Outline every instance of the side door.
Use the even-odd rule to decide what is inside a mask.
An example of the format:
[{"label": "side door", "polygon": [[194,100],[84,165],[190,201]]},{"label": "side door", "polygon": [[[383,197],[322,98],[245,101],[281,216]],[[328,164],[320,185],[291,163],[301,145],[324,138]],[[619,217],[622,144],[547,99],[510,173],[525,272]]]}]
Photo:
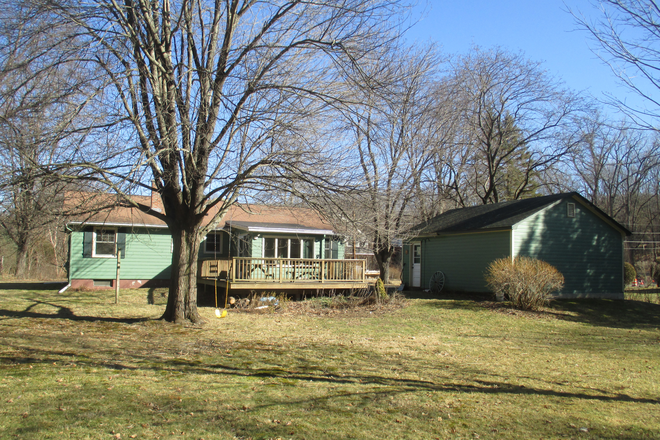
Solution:
[{"label": "side door", "polygon": [[413,287],[421,287],[421,242],[413,242],[412,245],[412,257],[411,272],[412,270],[411,282]]}]

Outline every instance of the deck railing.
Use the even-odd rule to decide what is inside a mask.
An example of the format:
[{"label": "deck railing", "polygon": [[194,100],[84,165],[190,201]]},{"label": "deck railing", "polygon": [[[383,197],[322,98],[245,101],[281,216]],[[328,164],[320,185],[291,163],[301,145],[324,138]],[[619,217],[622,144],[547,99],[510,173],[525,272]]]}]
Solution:
[{"label": "deck railing", "polygon": [[366,282],[366,260],[334,259],[301,259],[236,257],[231,259],[219,260],[205,260],[201,262],[200,273],[201,278],[216,278],[229,279],[231,283],[250,282],[269,282],[276,283],[305,282],[319,283],[330,282]]}]

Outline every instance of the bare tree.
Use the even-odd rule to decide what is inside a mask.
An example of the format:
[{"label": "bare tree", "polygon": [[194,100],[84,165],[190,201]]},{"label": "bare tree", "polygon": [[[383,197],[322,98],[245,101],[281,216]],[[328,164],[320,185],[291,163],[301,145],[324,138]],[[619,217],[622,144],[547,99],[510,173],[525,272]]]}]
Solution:
[{"label": "bare tree", "polygon": [[[89,79],[81,76],[74,65],[66,62],[71,44],[66,44],[62,37],[71,35],[62,29],[45,22],[31,20],[30,8],[9,6],[1,11],[0,41],[0,109],[0,226],[16,247],[15,275],[19,278],[28,277],[28,257],[33,249],[53,228],[62,209],[65,183],[41,174],[37,164],[50,162],[66,139],[72,140],[78,130],[72,120],[80,117],[81,101],[87,99],[84,90]],[[50,240],[55,245],[58,240]]]},{"label": "bare tree", "polygon": [[373,251],[383,281],[388,284],[390,276],[390,263],[398,242],[405,238],[406,232],[419,220],[411,212],[416,191],[432,156],[432,151],[429,145],[434,127],[430,114],[433,103],[429,92],[438,58],[433,48],[421,50],[412,49],[392,51],[377,55],[369,68],[368,81],[357,82],[352,89],[354,103],[348,111],[343,112],[344,130],[343,138],[355,152],[354,165],[360,172],[358,188],[350,200],[351,207],[344,211],[354,229],[351,235],[358,235]]},{"label": "bare tree", "polygon": [[589,20],[577,11],[572,11],[579,24],[591,34],[602,50],[595,51],[609,66],[622,83],[644,100],[649,107],[641,108],[633,108],[624,101],[611,96],[609,100],[643,127],[657,130],[657,119],[660,114],[660,48],[660,5],[654,0],[597,0],[601,14],[599,19]]},{"label": "bare tree", "polygon": [[[35,7],[35,19],[52,20],[74,29],[77,51],[69,60],[90,72],[104,72],[96,79],[100,90],[88,100],[90,106],[102,107],[115,116],[96,123],[79,148],[68,148],[44,171],[95,179],[116,191],[125,202],[165,221],[173,238],[172,279],[164,320],[198,322],[196,284],[198,246],[202,237],[221,220],[227,209],[241,197],[251,197],[260,190],[292,189],[291,182],[301,182],[300,186],[332,187],[335,182],[327,151],[307,141],[307,121],[322,117],[327,109],[339,104],[336,77],[357,71],[362,56],[391,37],[397,25],[392,18],[399,10],[397,0],[285,1],[223,0],[212,2],[204,0],[148,2],[144,0],[76,2],[54,0]],[[157,212],[134,201],[129,194],[139,189],[157,191],[163,200],[164,212]]]},{"label": "bare tree", "polygon": [[658,203],[658,176],[660,172],[660,145],[651,132],[633,127],[626,123],[609,124],[598,114],[592,118],[586,118],[582,124],[583,130],[582,140],[571,155],[570,174],[575,189],[581,192],[593,203],[632,231],[635,237],[627,242],[628,260],[635,264],[650,257],[646,251],[655,252],[654,248],[660,213],[657,209]]},{"label": "bare tree", "polygon": [[437,87],[437,101],[450,109],[437,112],[442,118],[453,117],[458,121],[450,127],[453,134],[440,143],[438,168],[445,184],[454,192],[453,200],[465,207],[476,202],[485,204],[524,197],[534,192],[538,184],[536,175],[556,163],[568,152],[575,138],[566,134],[574,130],[572,117],[580,112],[580,101],[577,96],[565,90],[542,69],[540,64],[526,60],[523,56],[496,49],[485,51],[474,49],[472,53],[454,60],[452,71]]}]

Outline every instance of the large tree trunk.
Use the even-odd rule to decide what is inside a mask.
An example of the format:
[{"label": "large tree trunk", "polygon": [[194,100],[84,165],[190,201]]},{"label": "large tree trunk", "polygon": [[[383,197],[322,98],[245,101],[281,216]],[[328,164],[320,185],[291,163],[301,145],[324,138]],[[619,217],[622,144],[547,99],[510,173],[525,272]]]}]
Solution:
[{"label": "large tree trunk", "polygon": [[380,276],[384,284],[388,284],[390,281],[390,263],[394,252],[393,248],[389,247],[388,248],[375,251],[374,252],[375,257],[380,271]]},{"label": "large tree trunk", "polygon": [[178,228],[169,226],[173,241],[173,248],[171,278],[167,306],[162,318],[167,321],[177,323],[187,322],[198,323],[204,322],[197,311],[197,268],[200,242],[199,237],[199,225],[188,224],[185,228]]},{"label": "large tree trunk", "polygon": [[29,246],[27,240],[21,240],[17,245],[16,258],[15,277],[18,279],[26,279],[28,274],[28,262]]}]

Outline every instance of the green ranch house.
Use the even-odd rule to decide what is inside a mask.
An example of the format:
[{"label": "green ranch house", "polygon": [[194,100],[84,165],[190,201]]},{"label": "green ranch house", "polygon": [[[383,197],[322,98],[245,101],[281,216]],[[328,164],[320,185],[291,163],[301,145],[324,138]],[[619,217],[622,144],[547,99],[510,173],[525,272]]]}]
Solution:
[{"label": "green ranch house", "polygon": [[[215,284],[224,288],[228,282],[231,289],[262,290],[315,290],[361,288],[367,286],[364,259],[344,259],[345,245],[336,235],[332,227],[311,209],[251,205],[232,207],[213,231],[202,241],[199,254],[198,279],[201,284]],[[118,249],[121,264],[120,288],[169,286],[172,253],[172,240],[167,227],[163,222],[135,208],[127,207],[115,207],[102,210],[86,217],[69,221],[69,283],[72,288],[115,288]],[[137,201],[156,210],[162,209],[153,197],[138,196]]]}]

